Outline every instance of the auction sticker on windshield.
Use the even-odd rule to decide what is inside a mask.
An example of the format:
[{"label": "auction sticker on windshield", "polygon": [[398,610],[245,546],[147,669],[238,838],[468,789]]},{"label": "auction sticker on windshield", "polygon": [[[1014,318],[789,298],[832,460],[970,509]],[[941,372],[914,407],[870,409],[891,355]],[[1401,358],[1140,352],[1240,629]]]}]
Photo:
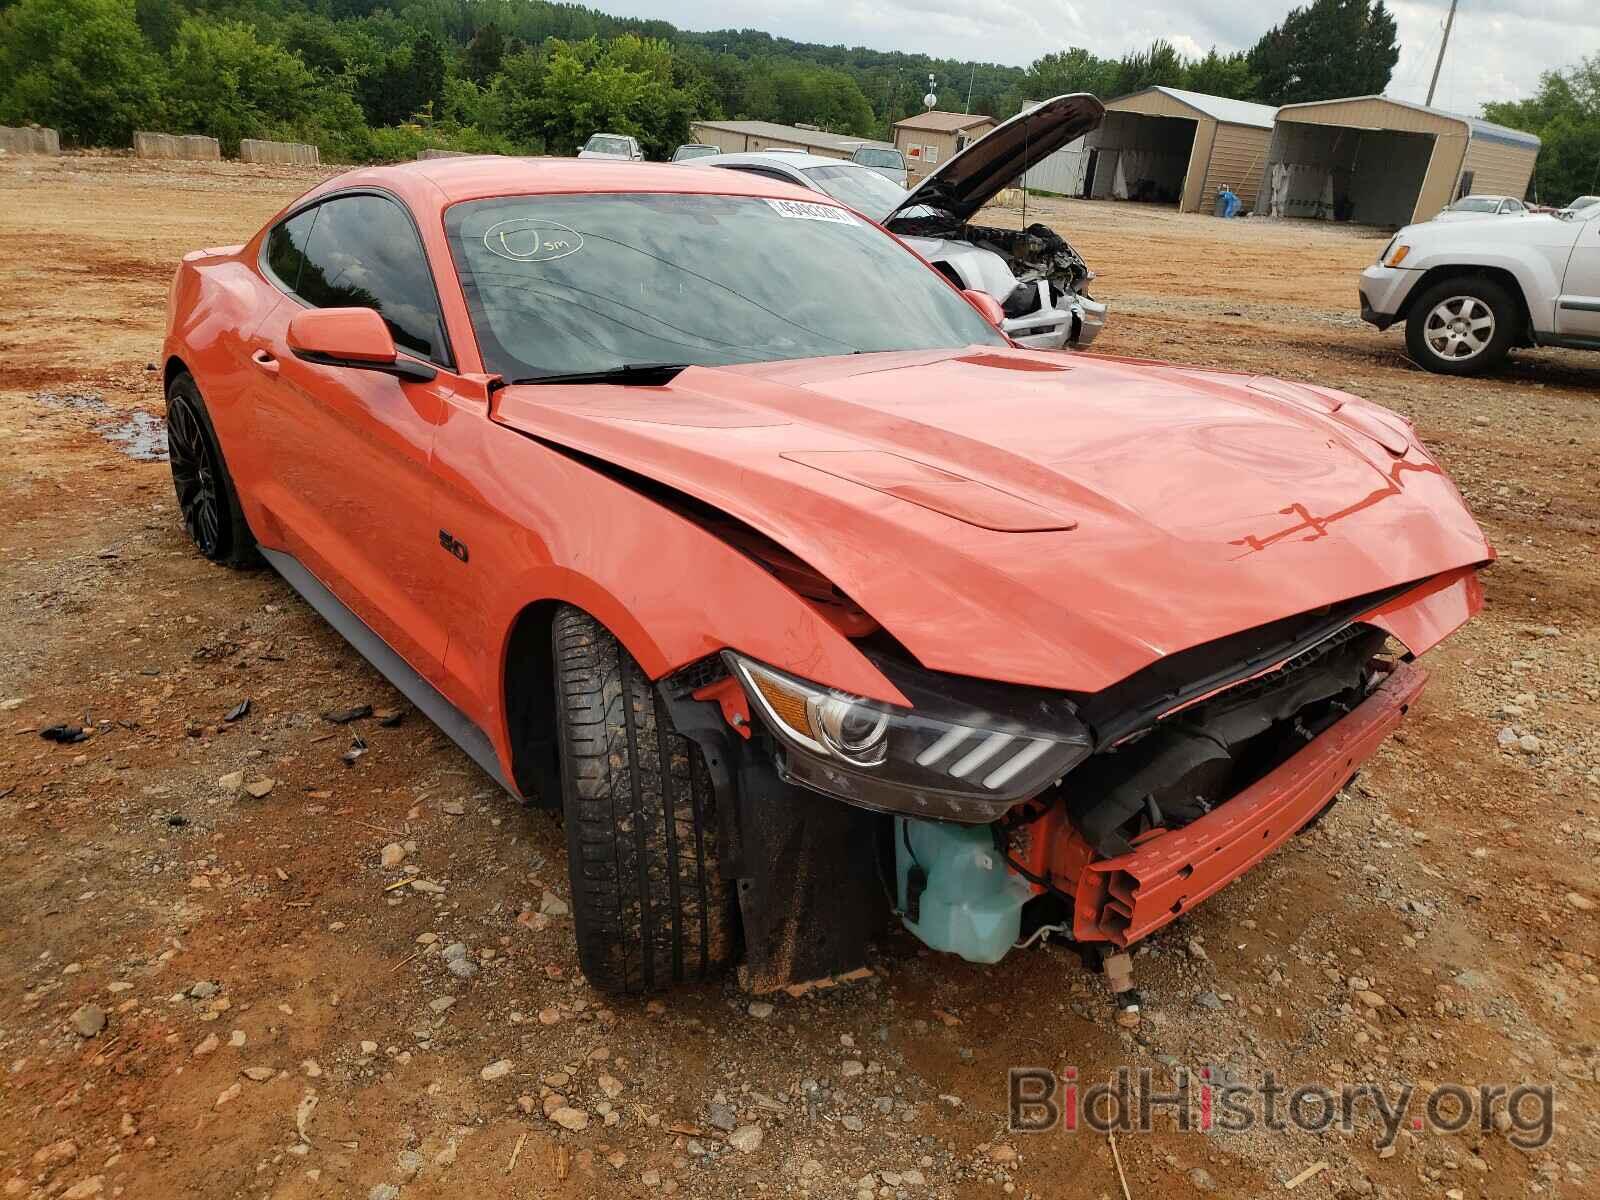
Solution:
[{"label": "auction sticker on windshield", "polygon": [[855,224],[854,218],[845,210],[835,206],[815,203],[767,198],[766,202],[783,217],[794,219],[817,220],[843,224]]}]

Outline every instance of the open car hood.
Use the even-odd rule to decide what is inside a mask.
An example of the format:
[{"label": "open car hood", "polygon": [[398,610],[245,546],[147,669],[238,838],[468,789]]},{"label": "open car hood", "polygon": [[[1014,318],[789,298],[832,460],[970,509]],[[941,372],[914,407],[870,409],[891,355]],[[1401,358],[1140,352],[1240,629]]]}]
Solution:
[{"label": "open car hood", "polygon": [[641,479],[710,506],[786,549],[838,588],[930,670],[1072,691],[1097,692],[1170,654],[1275,621],[1484,562],[1494,555],[1456,490],[1396,415],[1352,396],[1292,383],[1108,358],[979,347],[685,369],[667,386],[510,386],[495,392],[491,418],[638,488]]},{"label": "open car hood", "polygon": [[1002,190],[1017,183],[1028,170],[1068,143],[1101,125],[1105,112],[1103,104],[1093,95],[1082,93],[1053,97],[1007,120],[963,150],[926,177],[882,223],[893,231],[896,218],[920,207],[932,208],[965,223]]}]

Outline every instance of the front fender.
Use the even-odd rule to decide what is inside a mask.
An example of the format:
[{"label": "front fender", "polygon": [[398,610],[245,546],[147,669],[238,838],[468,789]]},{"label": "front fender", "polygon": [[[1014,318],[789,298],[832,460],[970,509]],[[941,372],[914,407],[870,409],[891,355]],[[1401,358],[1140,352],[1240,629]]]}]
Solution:
[{"label": "front fender", "polygon": [[725,648],[734,648],[793,673],[881,701],[905,705],[908,701],[820,611],[753,560],[681,513],[525,434],[458,410],[448,414],[435,439],[434,468],[441,484],[438,515],[441,527],[470,548],[468,561],[449,573],[440,601],[453,609],[442,691],[490,735],[505,763],[510,761],[505,704],[510,638],[524,609],[541,601],[568,603],[587,611],[610,630],[653,680]]}]

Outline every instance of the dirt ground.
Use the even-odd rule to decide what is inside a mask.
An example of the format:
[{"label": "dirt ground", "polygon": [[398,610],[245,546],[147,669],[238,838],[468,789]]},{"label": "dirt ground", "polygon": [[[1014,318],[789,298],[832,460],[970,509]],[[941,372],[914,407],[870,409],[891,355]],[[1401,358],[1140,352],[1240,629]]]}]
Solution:
[{"label": "dirt ground", "polygon": [[[1500,549],[1485,615],[1428,658],[1434,681],[1407,723],[1320,827],[1147,944],[1135,961],[1146,1004],[1136,1029],[1118,1027],[1100,982],[1065,948],[1030,949],[988,969],[929,954],[902,932],[879,946],[871,982],[755,1007],[729,980],[648,1004],[607,1000],[577,976],[559,823],[511,802],[418,715],[336,726],[321,714],[355,705],[406,706],[270,571],[233,573],[204,564],[184,540],[164,463],[133,458],[107,433],[160,434],[159,352],[168,280],[182,251],[241,240],[319,175],[296,169],[73,158],[0,162],[0,1181],[5,1196],[281,1197],[697,1195],[860,1197],[1275,1195],[1317,1163],[1298,1195],[1496,1197],[1600,1195],[1600,986],[1594,905],[1600,902],[1600,356],[1524,352],[1493,379],[1450,382],[1411,367],[1398,334],[1378,335],[1355,319],[1355,274],[1383,245],[1377,232],[1194,217],[1125,204],[1030,203],[1098,267],[1113,316],[1099,349],[1336,384],[1413,416]],[[1163,1115],[1152,1133],[1006,1133],[1007,1067],[1074,1068],[1085,1085],[1142,1066],[1165,1088],[1183,1066],[1219,1078],[1341,1084],[1551,1083],[1556,1130],[1546,1149],[1518,1150],[1501,1130],[1407,1131],[1383,1154],[1368,1112],[1353,1133],[1182,1131]],[[87,725],[88,741],[56,746],[38,732],[62,721]],[[460,976],[446,966],[450,943],[468,950]],[[264,795],[218,786],[237,771]],[[387,843],[406,850],[401,866],[380,864]],[[341,765],[356,736],[368,752]]]}]

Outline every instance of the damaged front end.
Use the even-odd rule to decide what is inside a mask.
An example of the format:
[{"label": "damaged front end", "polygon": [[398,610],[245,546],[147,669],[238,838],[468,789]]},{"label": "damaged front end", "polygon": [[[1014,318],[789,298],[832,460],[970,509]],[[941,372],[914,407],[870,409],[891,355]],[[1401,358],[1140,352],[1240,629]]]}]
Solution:
[{"label": "damaged front end", "polygon": [[1482,603],[1477,576],[1470,569],[1453,578],[1364,597],[1176,655],[1103,694],[1080,696],[932,675],[883,645],[868,654],[914,707],[884,705],[811,684],[728,651],[678,694],[680,721],[695,710],[702,734],[715,738],[737,802],[728,806],[747,945],[746,984],[760,990],[856,969],[892,911],[927,946],[989,964],[1041,930],[1115,952],[1153,933],[1239,876],[1321,816],[1402,719],[1427,677],[1390,635],[1446,613],[1471,613]]},{"label": "damaged front end", "polygon": [[[1092,343],[1106,324],[1107,305],[1091,297],[1087,288],[1096,276],[1079,252],[1068,241],[1038,222],[1020,230],[951,222],[940,217],[904,218],[895,225],[909,243],[962,287],[987,291],[1001,302],[1005,318],[1001,328],[1016,342],[1031,349],[1085,348]],[[963,247],[973,247],[979,254],[963,253]]]},{"label": "damaged front end", "polygon": [[1054,97],[1019,113],[961,151],[922,180],[883,222],[965,289],[983,290],[1000,301],[1005,312],[1004,331],[1021,345],[1034,349],[1059,349],[1068,345],[1084,348],[1093,341],[1106,321],[1106,306],[1090,297],[1087,289],[1094,276],[1079,253],[1054,231],[1037,223],[1019,231],[970,224],[972,218],[1004,189],[1018,186],[1029,171],[1055,151],[1101,125],[1105,109],[1092,95],[1075,94]]}]

